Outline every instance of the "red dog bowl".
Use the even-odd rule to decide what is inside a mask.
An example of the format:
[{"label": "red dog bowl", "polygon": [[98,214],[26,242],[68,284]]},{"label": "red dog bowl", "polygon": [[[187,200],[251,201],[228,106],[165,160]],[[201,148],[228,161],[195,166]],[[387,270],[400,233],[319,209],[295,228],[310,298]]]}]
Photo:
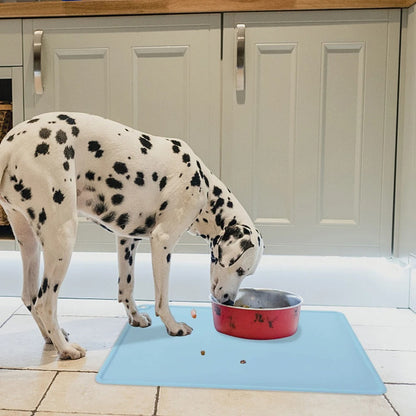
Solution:
[{"label": "red dog bowl", "polygon": [[273,339],[287,337],[293,335],[297,330],[301,306],[303,302],[302,298],[292,293],[273,289],[263,289],[245,288],[239,290],[235,302],[233,306],[221,304],[215,298],[211,296],[214,325],[217,331],[229,335],[242,338],[257,339]]}]

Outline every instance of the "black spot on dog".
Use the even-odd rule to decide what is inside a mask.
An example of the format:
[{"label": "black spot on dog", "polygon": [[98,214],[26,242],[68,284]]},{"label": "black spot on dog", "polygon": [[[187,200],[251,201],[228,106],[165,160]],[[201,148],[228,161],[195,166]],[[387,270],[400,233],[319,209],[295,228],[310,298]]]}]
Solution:
[{"label": "black spot on dog", "polygon": [[227,202],[227,207],[229,208],[233,208],[233,203],[230,201]]},{"label": "black spot on dog", "polygon": [[143,134],[139,139],[143,147],[150,150],[152,147],[152,142],[151,144],[149,136]]},{"label": "black spot on dog", "polygon": [[145,221],[145,224],[147,228],[152,228],[155,224],[155,218],[156,218],[155,214],[152,215],[147,217]]},{"label": "black spot on dog", "polygon": [[167,177],[165,175],[160,181],[159,186],[161,192],[166,185],[167,181]]},{"label": "black spot on dog", "polygon": [[72,118],[67,115],[63,114],[62,114],[58,116],[58,120],[59,119],[63,121],[65,121],[70,125],[74,125],[75,123],[75,119]]},{"label": "black spot on dog", "polygon": [[45,277],[42,284],[42,290],[44,294],[47,291],[48,287],[48,279]]},{"label": "black spot on dog", "polygon": [[55,203],[60,204],[62,203],[65,197],[63,193],[59,190],[58,190],[54,192],[53,199]]},{"label": "black spot on dog", "polygon": [[[23,182],[21,179],[19,182],[14,185],[14,189],[18,192],[20,192],[24,187]],[[17,183],[17,178],[16,181]]]},{"label": "black spot on dog", "polygon": [[124,199],[124,196],[121,194],[116,194],[111,197],[111,202],[112,200],[113,205],[118,205],[122,203]]},{"label": "black spot on dog", "polygon": [[218,197],[219,196],[221,195],[222,191],[219,187],[215,186],[214,186],[213,190],[213,194]]},{"label": "black spot on dog", "polygon": [[29,188],[25,188],[21,191],[21,195],[24,200],[28,200],[31,199],[32,195],[31,193],[31,189]]},{"label": "black spot on dog", "polygon": [[172,149],[174,153],[178,153],[180,152],[180,148],[176,145],[174,145],[173,144]]},{"label": "black spot on dog", "polygon": [[70,167],[68,160],[67,162],[66,160],[63,164],[63,166],[64,170],[68,171]]},{"label": "black spot on dog", "polygon": [[189,163],[190,162],[190,158],[189,154],[185,154],[187,153],[183,154],[182,159],[185,164]]},{"label": "black spot on dog", "polygon": [[157,172],[155,172],[152,174],[152,178],[155,183],[158,179],[158,175]]},{"label": "black spot on dog", "polygon": [[177,140],[173,139],[170,141],[176,146],[181,147],[181,142]]},{"label": "black spot on dog", "polygon": [[116,213],[113,211],[112,211],[106,215],[102,218],[102,222],[103,221],[108,223],[114,221],[115,217],[116,217]]},{"label": "black spot on dog", "polygon": [[35,122],[39,121],[39,118],[34,118],[26,122],[29,124],[35,123]]},{"label": "black spot on dog", "polygon": [[73,126],[71,130],[73,136],[77,137],[79,133],[79,128],[75,126]]},{"label": "black spot on dog", "polygon": [[131,276],[132,275],[128,274],[127,279],[127,283],[130,284],[131,280]]},{"label": "black spot on dog", "polygon": [[224,220],[221,215],[222,214],[217,214],[215,217],[215,219],[216,225],[222,229],[224,228]]},{"label": "black spot on dog", "polygon": [[119,174],[124,174],[128,172],[128,170],[126,164],[122,162],[115,162],[113,166],[114,171]]},{"label": "black spot on dog", "polygon": [[36,148],[35,153],[35,157],[39,156],[40,155],[44,155],[48,154],[49,150],[49,144],[45,143],[40,143]]},{"label": "black spot on dog", "polygon": [[39,223],[43,225],[47,219],[46,213],[43,207],[42,210],[39,215]]},{"label": "black spot on dog", "polygon": [[239,276],[243,276],[245,274],[245,270],[241,267],[236,270],[238,275]]},{"label": "black spot on dog", "polygon": [[88,144],[88,150],[91,152],[95,152],[95,157],[98,158],[102,157],[103,153],[104,153],[102,149],[101,150],[101,146],[98,141],[89,141]]},{"label": "black spot on dog", "polygon": [[144,176],[143,172],[136,172],[136,176],[137,174],[135,181],[133,182],[139,186],[143,186],[145,182],[144,181]]},{"label": "black spot on dog", "polygon": [[216,214],[216,212],[219,208],[223,206],[225,201],[223,200],[225,199],[219,198],[218,198],[213,207],[211,210],[212,213],[215,214]]},{"label": "black spot on dog", "polygon": [[67,137],[66,133],[62,130],[58,130],[55,137],[58,144],[62,144],[66,143],[67,139]]},{"label": "black spot on dog", "polygon": [[194,186],[199,187],[201,185],[200,176],[198,172],[195,172],[195,173],[191,180],[191,185]]},{"label": "black spot on dog", "polygon": [[117,220],[117,225],[122,229],[124,229],[128,223],[129,221],[129,214],[127,213],[123,213],[125,214],[120,215]]},{"label": "black spot on dog", "polygon": [[110,177],[106,179],[106,184],[111,188],[117,189],[121,189],[123,188],[123,184],[119,181],[113,178]]},{"label": "black spot on dog", "polygon": [[43,139],[46,139],[50,137],[51,131],[51,130],[46,128],[42,128],[39,132],[39,136]]},{"label": "black spot on dog", "polygon": [[12,133],[6,140],[10,142],[13,141],[14,137],[14,136]]},{"label": "black spot on dog", "polygon": [[159,209],[161,211],[165,210],[168,204],[168,201],[164,201],[161,205]]},{"label": "black spot on dog", "polygon": [[240,243],[240,247],[242,248],[243,252],[254,246],[250,240],[242,240]]},{"label": "black spot on dog", "polygon": [[105,203],[101,202],[100,202],[96,204],[93,209],[96,215],[101,215],[108,210],[108,209]]},{"label": "black spot on dog", "polygon": [[146,228],[144,227],[139,227],[135,228],[131,233],[128,234],[132,236],[138,235],[141,235],[146,234]]},{"label": "black spot on dog", "polygon": [[91,181],[95,179],[95,172],[94,172],[90,170],[88,170],[85,174],[86,179],[87,179]]},{"label": "black spot on dog", "polygon": [[31,219],[34,220],[35,218],[35,213],[33,209],[34,208],[28,208],[27,211],[28,214]]},{"label": "black spot on dog", "polygon": [[171,259],[171,254],[169,253],[166,258],[167,262],[169,263]]},{"label": "black spot on dog", "polygon": [[75,152],[72,146],[66,146],[64,150],[64,155],[67,160],[74,159],[75,153]]},{"label": "black spot on dog", "polygon": [[53,288],[53,291],[56,293],[58,289],[59,285],[60,284],[55,284]]}]

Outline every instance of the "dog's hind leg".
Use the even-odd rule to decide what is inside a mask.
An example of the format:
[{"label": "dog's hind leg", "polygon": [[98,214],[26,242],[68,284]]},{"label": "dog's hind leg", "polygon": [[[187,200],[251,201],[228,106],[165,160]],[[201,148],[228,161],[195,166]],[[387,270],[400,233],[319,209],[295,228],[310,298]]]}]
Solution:
[{"label": "dog's hind leg", "polygon": [[62,211],[49,216],[47,221],[39,230],[41,240],[43,245],[44,261],[44,274],[40,287],[34,309],[42,321],[47,333],[58,352],[60,359],[77,359],[85,356],[85,350],[76,344],[68,342],[59,326],[57,318],[57,307],[58,293],[67,271],[76,237],[77,223],[76,211],[67,218],[62,218]]},{"label": "dog's hind leg", "polygon": [[123,303],[130,325],[137,327],[146,327],[151,325],[151,319],[148,314],[139,312],[135,303],[133,294],[134,284],[134,265],[136,248],[140,241],[132,238],[118,238],[117,240],[119,276],[119,289],[118,300]]},{"label": "dog's hind leg", "polygon": [[24,215],[15,210],[7,210],[8,219],[12,227],[14,235],[20,247],[23,267],[23,281],[22,300],[24,304],[31,313],[47,343],[51,342],[44,327],[42,322],[36,313],[33,307],[36,301],[39,287],[38,281],[39,277],[40,253],[40,244],[32,228]]}]

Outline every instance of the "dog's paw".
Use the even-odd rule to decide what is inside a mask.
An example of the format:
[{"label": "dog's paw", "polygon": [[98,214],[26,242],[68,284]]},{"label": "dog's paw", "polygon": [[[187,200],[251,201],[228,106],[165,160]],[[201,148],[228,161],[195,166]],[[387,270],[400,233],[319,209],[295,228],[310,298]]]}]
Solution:
[{"label": "dog's paw", "polygon": [[86,350],[78,345],[74,343],[68,343],[68,344],[62,352],[60,352],[59,357],[62,360],[72,360],[79,359],[85,356],[86,354]]},{"label": "dog's paw", "polygon": [[129,324],[134,327],[147,327],[151,325],[152,321],[149,315],[145,313],[133,312],[129,318]]},{"label": "dog's paw", "polygon": [[191,333],[193,330],[193,328],[182,322],[178,323],[176,323],[175,327],[171,328],[167,328],[167,331],[169,335],[174,336],[185,336],[191,334]]}]

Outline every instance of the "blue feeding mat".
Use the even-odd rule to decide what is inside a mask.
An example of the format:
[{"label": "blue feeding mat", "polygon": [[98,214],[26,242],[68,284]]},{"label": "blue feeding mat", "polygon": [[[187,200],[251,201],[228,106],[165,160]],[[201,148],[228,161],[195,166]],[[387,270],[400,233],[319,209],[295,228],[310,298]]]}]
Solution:
[{"label": "blue feeding mat", "polygon": [[[302,311],[297,333],[287,338],[272,340],[250,340],[237,338],[219,333],[214,328],[211,307],[194,307],[197,313],[197,319],[191,319],[191,306],[172,306],[171,310],[176,319],[190,324],[194,329],[189,337],[170,337],[159,317],[153,320],[152,326],[144,329],[126,325],[95,379],[100,383],[111,384],[213,388],[257,390],[273,390],[377,395],[385,393],[386,389],[344,315],[338,312]],[[146,306],[139,309],[154,316],[154,307]]]}]

